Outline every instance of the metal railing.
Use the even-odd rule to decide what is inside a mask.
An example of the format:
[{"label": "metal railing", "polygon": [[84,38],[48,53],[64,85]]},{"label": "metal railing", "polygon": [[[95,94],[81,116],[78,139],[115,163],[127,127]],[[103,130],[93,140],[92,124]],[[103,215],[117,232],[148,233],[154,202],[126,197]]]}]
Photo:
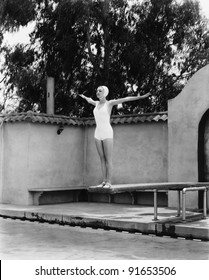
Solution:
[{"label": "metal railing", "polygon": [[[180,217],[181,215],[181,190],[182,192],[182,221],[186,221],[186,192],[191,191],[199,191],[203,190],[204,191],[203,200],[203,218],[205,219],[207,215],[207,191],[209,190],[209,186],[202,186],[198,187],[187,187],[182,189],[176,190],[178,191],[177,210],[177,215],[175,216]],[[157,195],[158,189],[154,189],[154,219],[152,220],[156,221],[158,220],[158,216]]]},{"label": "metal railing", "polygon": [[198,191],[202,190],[204,191],[203,200],[203,218],[205,219],[207,215],[207,192],[209,188],[209,186],[205,187],[196,187],[184,188],[182,191],[182,220],[185,221],[186,221],[186,192],[191,191]]}]

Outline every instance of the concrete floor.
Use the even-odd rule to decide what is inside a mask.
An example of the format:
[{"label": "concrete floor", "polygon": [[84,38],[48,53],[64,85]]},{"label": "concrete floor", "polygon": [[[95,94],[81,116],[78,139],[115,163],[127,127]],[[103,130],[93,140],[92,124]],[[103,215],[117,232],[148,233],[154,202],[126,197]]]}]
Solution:
[{"label": "concrete floor", "polygon": [[63,226],[52,224],[25,221],[0,218],[0,256],[1,260],[66,260],[101,260],[105,259],[110,260],[150,260],[186,260],[209,260],[209,242],[190,240],[176,239],[168,237],[159,237],[151,235],[133,234],[125,232],[108,231],[99,229],[94,229],[77,227]]},{"label": "concrete floor", "polygon": [[134,205],[125,204],[93,203],[78,203],[55,204],[51,205],[27,206],[23,206],[4,204],[0,204],[0,216],[14,217],[33,220],[50,222],[63,223],[73,225],[82,226],[123,230],[132,231],[137,231],[143,233],[149,233],[160,235],[169,235],[175,237],[181,237],[205,240],[209,240],[209,216],[205,219],[201,219],[201,214],[187,211],[187,222],[183,224],[181,217],[176,217],[177,213],[175,209],[170,209],[166,207],[158,207],[158,220],[153,222],[154,215],[154,211],[153,207],[145,207]]}]

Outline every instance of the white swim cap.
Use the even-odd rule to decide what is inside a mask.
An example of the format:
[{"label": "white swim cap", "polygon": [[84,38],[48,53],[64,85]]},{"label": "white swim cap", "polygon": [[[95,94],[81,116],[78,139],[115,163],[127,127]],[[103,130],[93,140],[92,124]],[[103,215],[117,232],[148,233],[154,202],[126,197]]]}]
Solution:
[{"label": "white swim cap", "polygon": [[108,97],[107,96],[109,93],[109,89],[105,86],[100,86],[103,88],[104,96],[104,97]]}]

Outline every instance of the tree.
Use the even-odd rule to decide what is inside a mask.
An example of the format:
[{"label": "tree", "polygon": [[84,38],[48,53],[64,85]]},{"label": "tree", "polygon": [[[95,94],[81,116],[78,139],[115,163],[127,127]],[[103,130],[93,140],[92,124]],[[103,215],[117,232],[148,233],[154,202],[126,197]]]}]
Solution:
[{"label": "tree", "polygon": [[0,5],[0,24],[4,31],[12,31],[16,30],[21,26],[25,26],[31,21],[35,19],[35,1],[31,0],[1,0]]},{"label": "tree", "polygon": [[[207,21],[201,17],[200,12],[199,3],[186,0],[182,4],[178,4],[171,0],[167,0],[153,1],[144,1],[141,6],[136,5],[132,7],[132,18],[137,15],[139,20],[134,23],[134,27],[135,33],[127,51],[127,63],[130,69],[128,73],[132,82],[137,84],[142,91],[150,91],[153,96],[153,101],[152,108],[157,111],[163,110],[167,109],[167,100],[177,95],[181,90],[188,79],[200,68],[208,63],[208,34]],[[138,63],[135,62],[137,59]]]},{"label": "tree", "polygon": [[[35,14],[36,24],[34,31],[31,35],[31,45],[29,49],[18,46],[14,52],[9,51],[5,68],[10,75],[10,80],[6,83],[15,85],[18,94],[22,99],[20,110],[28,110],[29,108],[43,112],[45,105],[45,81],[47,75],[55,77],[56,86],[55,91],[55,113],[76,116],[90,116],[92,109],[76,95],[85,92],[86,95],[94,97],[96,87],[101,84],[107,85],[110,90],[110,98],[116,98],[138,93],[144,94],[151,91],[152,97],[141,102],[127,103],[119,112],[116,107],[114,113],[138,113],[150,111],[161,111],[167,109],[167,100],[177,95],[181,90],[188,78],[200,68],[208,63],[208,45],[209,40],[207,22],[200,14],[199,3],[190,0],[186,0],[182,3],[177,3],[173,0],[146,0],[142,2],[138,1],[133,6],[128,0],[92,0],[88,1],[80,0],[37,0],[31,2],[31,19]],[[25,64],[21,66],[22,55],[32,59],[25,59]],[[19,60],[14,60],[14,53],[19,54]],[[16,73],[18,68],[18,78]]]},{"label": "tree", "polygon": [[[3,102],[0,106],[1,111],[5,109],[5,105],[7,101],[11,99],[14,104],[14,100],[18,99],[15,93],[16,92],[14,88],[15,85],[19,88],[19,84],[15,84],[13,80],[9,74],[11,74],[13,66],[9,58],[13,59],[13,55],[9,56],[12,51],[11,48],[5,47],[7,46],[2,47],[3,36],[6,31],[17,31],[21,26],[25,26],[31,21],[35,19],[35,1],[31,0],[2,0],[0,3],[0,55],[3,57],[8,57],[5,61],[5,65],[0,71],[1,76],[0,81],[0,90],[3,96]],[[20,51],[17,45],[17,51],[14,52],[14,55],[17,55]],[[17,91],[19,95],[19,92],[17,87]],[[5,83],[3,86],[3,81]]]}]

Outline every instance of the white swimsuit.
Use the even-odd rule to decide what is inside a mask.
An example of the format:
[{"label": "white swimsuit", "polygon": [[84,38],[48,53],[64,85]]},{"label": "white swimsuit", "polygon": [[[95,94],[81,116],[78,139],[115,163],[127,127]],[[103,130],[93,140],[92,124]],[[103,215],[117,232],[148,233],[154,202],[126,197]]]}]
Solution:
[{"label": "white swimsuit", "polygon": [[93,111],[96,123],[96,126],[95,133],[94,137],[99,140],[104,140],[109,138],[113,138],[113,130],[110,124],[110,115],[108,111],[107,102],[107,100],[101,108],[98,108],[98,106],[99,102],[97,102],[95,107]]}]

